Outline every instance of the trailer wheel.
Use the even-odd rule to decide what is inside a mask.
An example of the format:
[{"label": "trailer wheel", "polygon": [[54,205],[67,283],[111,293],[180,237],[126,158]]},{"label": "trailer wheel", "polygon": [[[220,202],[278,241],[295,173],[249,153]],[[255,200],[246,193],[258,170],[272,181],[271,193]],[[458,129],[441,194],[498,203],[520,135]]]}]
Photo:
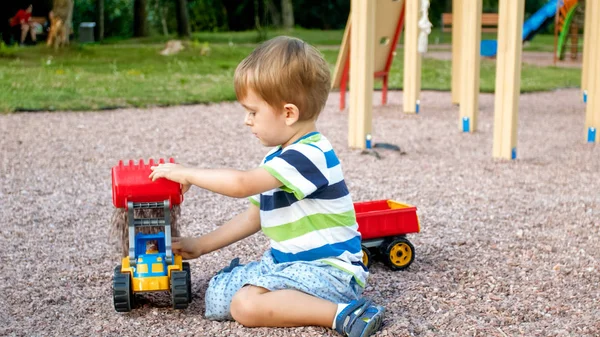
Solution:
[{"label": "trailer wheel", "polygon": [[189,296],[188,275],[187,271],[171,271],[171,291],[172,305],[174,309],[187,309],[189,302]]},{"label": "trailer wheel", "polygon": [[369,269],[372,263],[372,256],[368,248],[363,245],[362,248],[363,255],[362,259],[362,263]]},{"label": "trailer wheel", "polygon": [[408,268],[414,259],[414,248],[410,241],[404,238],[397,238],[387,245],[386,252],[386,262],[392,270],[402,270]]},{"label": "trailer wheel", "polygon": [[134,301],[134,296],[132,287],[130,273],[121,273],[121,265],[114,268],[113,283],[113,299],[115,310],[118,312],[128,312],[132,310],[135,306]]},{"label": "trailer wheel", "polygon": [[187,273],[187,281],[188,299],[188,303],[191,303],[192,301],[192,295],[191,276],[191,271],[190,266],[188,262],[184,262],[182,263],[183,267],[183,271],[186,271]]}]

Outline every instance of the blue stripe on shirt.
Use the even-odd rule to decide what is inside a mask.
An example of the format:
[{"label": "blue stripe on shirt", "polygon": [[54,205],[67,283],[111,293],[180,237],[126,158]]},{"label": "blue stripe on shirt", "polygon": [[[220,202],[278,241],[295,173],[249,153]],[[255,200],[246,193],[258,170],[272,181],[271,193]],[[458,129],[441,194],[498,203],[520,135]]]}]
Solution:
[{"label": "blue stripe on shirt", "polygon": [[327,169],[332,168],[340,164],[339,160],[336,155],[333,149],[330,150],[326,152],[323,152],[323,150],[316,145],[314,144],[306,144],[313,147],[317,149],[324,153],[326,159],[327,165]]},{"label": "blue stripe on shirt", "polygon": [[324,153],[326,158],[328,168],[332,168],[340,164],[340,162],[335,153],[333,149]]},{"label": "blue stripe on shirt", "polygon": [[334,258],[341,255],[345,252],[348,252],[355,255],[361,251],[361,241],[360,236],[356,236],[353,238],[346,241],[333,244],[329,244],[316,248],[296,253],[287,253],[271,248],[272,253],[277,263],[300,261],[312,261],[324,258]]},{"label": "blue stripe on shirt", "polygon": [[305,198],[311,199],[322,199],[331,200],[336,199],[347,196],[349,192],[344,180],[340,181],[327,187],[318,190],[314,192],[310,195]]},{"label": "blue stripe on shirt", "polygon": [[281,147],[275,151],[274,152],[270,154],[264,159],[263,164],[268,162],[274,158],[280,155],[282,151],[282,149]]},{"label": "blue stripe on shirt", "polygon": [[[270,195],[260,194],[260,210],[267,211],[290,206],[299,200],[291,193],[282,191],[278,191]],[[320,189],[307,196],[306,199],[311,199],[332,200],[347,196],[349,192],[344,180]]]},{"label": "blue stripe on shirt", "polygon": [[328,185],[328,181],[315,164],[303,154],[301,152],[294,150],[288,150],[278,157],[285,161],[290,165],[293,166],[305,179],[309,181],[317,187],[317,189]]}]

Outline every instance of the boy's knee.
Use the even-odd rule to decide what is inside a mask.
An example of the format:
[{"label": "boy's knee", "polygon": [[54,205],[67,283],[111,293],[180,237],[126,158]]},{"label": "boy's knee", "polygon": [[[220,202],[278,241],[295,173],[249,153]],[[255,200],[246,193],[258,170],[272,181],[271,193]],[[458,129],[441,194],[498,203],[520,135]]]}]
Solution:
[{"label": "boy's knee", "polygon": [[237,292],[233,297],[230,306],[231,316],[239,323],[247,327],[253,327],[260,326],[260,317],[262,317],[258,303],[259,293],[251,290],[251,288],[247,287]]},{"label": "boy's knee", "polygon": [[229,298],[223,293],[222,289],[217,290],[217,291],[209,286],[205,294],[205,317],[210,320],[222,321],[227,320],[231,320],[232,318],[230,311],[230,305]]}]

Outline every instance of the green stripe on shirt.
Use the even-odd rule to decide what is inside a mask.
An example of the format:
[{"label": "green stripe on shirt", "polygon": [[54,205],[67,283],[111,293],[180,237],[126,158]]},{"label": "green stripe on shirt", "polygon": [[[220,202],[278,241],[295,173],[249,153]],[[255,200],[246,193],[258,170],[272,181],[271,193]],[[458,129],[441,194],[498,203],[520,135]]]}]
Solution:
[{"label": "green stripe on shirt", "polygon": [[344,213],[334,214],[315,214],[306,216],[296,221],[272,227],[262,227],[263,232],[271,239],[277,242],[281,242],[298,237],[313,231],[337,227],[346,227],[355,225],[356,223],[355,211],[353,209]]},{"label": "green stripe on shirt", "polygon": [[292,184],[271,167],[266,165],[262,165],[261,167],[268,171],[269,173],[277,179],[284,185],[279,188],[282,190],[286,192],[293,193],[295,197],[299,200],[303,200],[305,196],[300,189]]},{"label": "green stripe on shirt", "polygon": [[252,197],[248,197],[248,198],[252,204],[253,204],[258,207],[260,207],[260,202],[259,202]]},{"label": "green stripe on shirt", "polygon": [[359,286],[363,288],[365,287],[365,282],[364,282],[355,274],[353,272],[346,269],[336,264],[326,260],[321,260],[321,261],[347,273],[353,276],[354,279]]},{"label": "green stripe on shirt", "polygon": [[320,141],[322,137],[320,133],[314,135],[300,140],[299,143],[302,144],[307,144],[314,143]]}]

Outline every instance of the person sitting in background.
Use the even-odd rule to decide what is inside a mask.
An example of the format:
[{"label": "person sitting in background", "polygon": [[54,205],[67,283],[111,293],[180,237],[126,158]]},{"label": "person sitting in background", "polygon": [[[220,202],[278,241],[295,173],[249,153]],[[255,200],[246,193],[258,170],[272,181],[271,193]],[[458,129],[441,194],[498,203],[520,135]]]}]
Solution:
[{"label": "person sitting in background", "polygon": [[24,10],[22,9],[17,12],[15,16],[10,19],[10,25],[12,29],[20,29],[20,44],[23,45],[27,36],[28,31],[29,32],[32,40],[35,44],[36,40],[36,33],[35,29],[34,24],[31,19],[32,11],[33,6],[31,4]]}]

